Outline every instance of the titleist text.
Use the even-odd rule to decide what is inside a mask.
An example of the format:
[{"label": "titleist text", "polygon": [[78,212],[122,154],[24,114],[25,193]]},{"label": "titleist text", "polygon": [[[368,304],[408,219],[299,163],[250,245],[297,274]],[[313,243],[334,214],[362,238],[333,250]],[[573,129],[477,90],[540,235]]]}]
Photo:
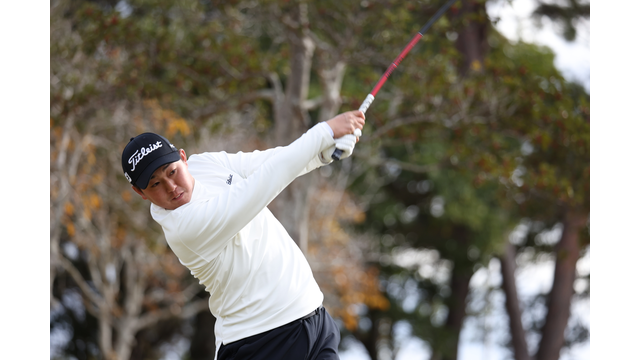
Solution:
[{"label": "titleist text", "polygon": [[133,165],[131,171],[135,171],[136,166],[143,158],[159,148],[162,147],[162,142],[158,141],[154,144],[149,144],[149,148],[142,147],[138,152],[138,150],[129,158],[128,163]]}]

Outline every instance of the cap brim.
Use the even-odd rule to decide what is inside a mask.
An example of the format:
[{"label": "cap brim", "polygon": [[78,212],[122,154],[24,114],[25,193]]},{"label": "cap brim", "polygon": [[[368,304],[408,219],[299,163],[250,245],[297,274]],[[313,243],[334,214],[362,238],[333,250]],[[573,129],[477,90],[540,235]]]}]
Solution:
[{"label": "cap brim", "polygon": [[177,150],[168,154],[163,155],[155,160],[147,166],[138,178],[134,184],[141,189],[146,189],[149,183],[149,181],[154,172],[161,166],[163,165],[181,160],[180,154]]}]

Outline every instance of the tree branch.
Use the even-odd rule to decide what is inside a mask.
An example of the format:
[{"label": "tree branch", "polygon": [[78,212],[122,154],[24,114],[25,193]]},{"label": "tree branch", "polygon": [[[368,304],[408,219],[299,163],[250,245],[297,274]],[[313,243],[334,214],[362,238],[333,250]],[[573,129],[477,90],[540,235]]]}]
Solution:
[{"label": "tree branch", "polygon": [[378,129],[374,131],[371,135],[362,138],[360,142],[368,142],[376,139],[381,137],[391,130],[399,127],[408,125],[412,124],[434,122],[437,120],[436,116],[431,114],[437,114],[439,112],[432,112],[434,113],[426,115],[421,115],[409,117],[399,118],[387,123]]},{"label": "tree branch", "polygon": [[191,118],[196,119],[205,117],[222,112],[237,108],[244,104],[253,102],[257,100],[267,100],[274,102],[276,98],[276,93],[274,90],[266,89],[262,89],[233,98],[224,100],[223,102],[212,104],[196,110],[191,113]]},{"label": "tree branch", "polygon": [[516,286],[515,275],[516,264],[515,259],[515,247],[507,241],[504,254],[500,257],[502,278],[502,287],[506,297],[505,306],[509,319],[512,348],[513,346],[515,360],[530,360],[525,334],[523,327],[521,318],[522,314],[519,304],[519,299]]},{"label": "tree branch", "polygon": [[204,310],[208,309],[208,299],[201,299],[188,304],[183,308],[181,308],[177,305],[157,311],[147,313],[138,318],[136,325],[136,329],[139,330],[152,326],[163,320],[175,317],[181,319],[186,319]]},{"label": "tree branch", "polygon": [[94,305],[99,306],[104,304],[104,299],[96,291],[91,288],[85,280],[80,273],[70,261],[63,256],[59,257],[60,264],[67,273],[71,276],[78,286],[82,292]]}]

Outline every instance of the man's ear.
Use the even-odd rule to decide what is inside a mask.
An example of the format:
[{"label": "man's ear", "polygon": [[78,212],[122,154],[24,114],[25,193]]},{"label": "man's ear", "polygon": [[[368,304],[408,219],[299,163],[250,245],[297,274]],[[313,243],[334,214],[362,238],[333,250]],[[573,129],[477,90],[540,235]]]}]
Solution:
[{"label": "man's ear", "polygon": [[186,152],[182,149],[179,150],[179,151],[181,159],[183,162],[187,163],[187,159]]},{"label": "man's ear", "polygon": [[148,199],[144,194],[140,188],[134,185],[132,185],[132,189],[141,196],[144,200],[148,200]]}]

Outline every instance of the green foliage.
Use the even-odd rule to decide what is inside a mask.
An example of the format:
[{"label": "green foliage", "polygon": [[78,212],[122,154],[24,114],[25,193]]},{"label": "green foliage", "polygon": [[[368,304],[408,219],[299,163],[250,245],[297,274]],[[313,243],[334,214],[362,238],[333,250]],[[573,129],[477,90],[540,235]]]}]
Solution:
[{"label": "green foliage", "polygon": [[[450,260],[454,269],[476,269],[487,264],[489,259],[500,253],[508,234],[522,217],[543,222],[542,229],[553,226],[568,207],[588,214],[589,208],[589,97],[580,86],[566,82],[553,64],[554,54],[547,48],[525,43],[511,43],[493,30],[487,39],[490,47],[481,71],[460,79],[457,75],[458,58],[452,43],[445,38],[426,42],[416,48],[389,80],[368,113],[370,141],[364,157],[377,152],[388,167],[374,170],[375,174],[363,176],[352,188],[356,193],[383,179],[382,193],[372,200],[364,227],[381,234],[381,246],[388,251],[402,248],[433,249],[444,259]],[[400,286],[416,280],[425,309],[448,307],[454,301],[448,283],[439,284],[421,276],[417,265],[408,273],[385,266],[383,273]],[[425,321],[432,313],[419,314],[414,309],[399,318],[412,319],[414,333],[434,345],[446,340],[443,322]],[[408,208],[417,212],[408,223],[401,221]],[[419,191],[416,184],[429,184]],[[401,296],[393,301],[403,303]]]},{"label": "green foliage", "polygon": [[[380,280],[392,305],[388,311],[372,310],[362,316],[372,319],[410,320],[414,334],[432,344],[446,341],[443,316],[456,300],[450,282],[453,271],[471,274],[502,251],[506,236],[523,217],[541,224],[539,232],[554,225],[567,207],[589,213],[590,187],[589,96],[580,86],[566,81],[553,65],[554,55],[548,48],[520,42],[513,44],[492,29],[487,38],[488,50],[479,70],[460,76],[461,53],[456,49],[455,32],[465,20],[455,16],[460,6],[455,4],[450,14],[438,20],[388,80],[367,113],[367,126],[352,159],[365,170],[354,180],[351,191],[365,199],[366,219],[357,229],[373,237],[371,263],[381,269]],[[62,10],[52,9],[51,74],[51,120],[53,144],[63,144],[63,128],[70,119],[88,119],[72,122],[79,135],[73,146],[81,147],[81,134],[100,134],[104,139],[90,152],[99,165],[86,169],[84,176],[100,170],[119,175],[117,156],[105,151],[126,137],[123,123],[116,123],[115,104],[123,103],[132,114],[126,131],[140,128],[172,131],[186,141],[207,126],[210,133],[239,130],[221,126],[229,115],[241,112],[245,103],[252,106],[250,122],[262,137],[268,134],[274,122],[274,103],[259,92],[288,84],[294,55],[290,38],[309,30],[315,44],[307,100],[328,98],[321,73],[340,61],[347,64],[340,90],[343,111],[356,109],[384,71],[425,21],[436,12],[441,2],[391,0],[299,2],[256,1],[130,0],[127,9],[116,8],[116,1],[68,1]],[[124,210],[115,224],[140,237],[144,232]],[[419,253],[423,261],[399,267],[393,260],[407,253]],[[305,9],[309,24],[297,27],[290,19],[299,9]],[[144,203],[125,200],[129,208],[142,211]],[[417,293],[417,305],[410,306],[406,294]],[[317,109],[307,109],[311,117],[319,117]],[[91,187],[78,190],[90,198]],[[359,338],[369,330],[358,328]],[[125,184],[121,177],[110,183]],[[523,246],[535,246],[530,238]]]},{"label": "green foliage", "polygon": [[582,18],[590,18],[590,3],[578,0],[569,0],[567,5],[563,5],[544,3],[539,3],[538,6],[533,13],[533,15],[539,22],[544,16],[561,25],[563,37],[568,41],[574,41],[577,34],[576,21]]}]

